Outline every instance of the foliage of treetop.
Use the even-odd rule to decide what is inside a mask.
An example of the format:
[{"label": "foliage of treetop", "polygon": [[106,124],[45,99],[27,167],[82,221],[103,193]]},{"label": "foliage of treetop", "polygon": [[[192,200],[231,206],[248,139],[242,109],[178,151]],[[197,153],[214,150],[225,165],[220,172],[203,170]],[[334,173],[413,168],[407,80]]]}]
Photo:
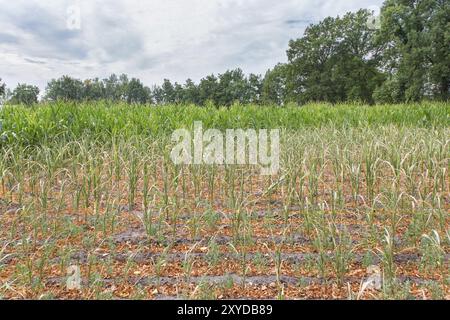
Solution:
[{"label": "foliage of treetop", "polygon": [[[262,76],[251,74],[247,76],[239,69],[227,71],[223,74],[206,76],[197,84],[190,79],[182,84],[165,79],[162,85],[149,88],[136,78],[129,79],[127,75],[113,75],[105,79],[89,79],[84,81],[65,76],[50,81],[45,89],[44,101],[89,101],[104,100],[134,104],[186,104],[228,106],[236,102],[243,104],[270,104],[285,105],[289,103],[302,104],[313,101],[337,103],[341,102],[356,101],[369,104],[415,102],[423,100],[447,101],[450,96],[450,0],[386,0],[381,10],[381,23],[376,29],[368,22],[372,13],[364,10],[334,18],[329,17],[318,23],[310,25],[301,38],[290,41],[287,53],[288,63],[279,64]],[[38,88],[20,84],[8,97],[11,103],[32,104],[36,102],[39,92]],[[0,84],[0,95],[5,94],[5,87]]]}]

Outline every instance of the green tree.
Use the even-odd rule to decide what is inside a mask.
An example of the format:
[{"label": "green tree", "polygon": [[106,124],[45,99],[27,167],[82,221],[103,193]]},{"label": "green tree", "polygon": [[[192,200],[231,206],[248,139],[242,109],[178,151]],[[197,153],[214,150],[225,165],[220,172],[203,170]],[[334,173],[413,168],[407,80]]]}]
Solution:
[{"label": "green tree", "polygon": [[96,101],[97,100],[106,99],[105,84],[97,78],[93,79],[88,79],[83,82],[83,99],[91,101],[92,100]]},{"label": "green tree", "polygon": [[143,85],[141,81],[139,79],[133,78],[127,84],[126,90],[125,93],[125,98],[128,104],[143,104],[150,103],[151,101],[151,93],[149,88]]},{"label": "green tree", "polygon": [[72,78],[68,76],[64,76],[58,79],[53,79],[47,84],[46,90],[45,99],[51,101],[56,101],[60,100],[67,101],[81,101],[83,98],[83,82],[80,80]]},{"label": "green tree", "polygon": [[118,79],[117,75],[113,74],[109,76],[109,77],[102,80],[104,88],[104,96],[106,100],[115,101],[119,101],[120,97],[117,93]]},{"label": "green tree", "polygon": [[286,87],[287,69],[287,65],[283,64],[277,64],[272,70],[268,70],[264,78],[262,86],[262,102],[266,104],[270,104],[283,105],[286,101]]},{"label": "green tree", "polygon": [[219,82],[217,87],[216,104],[220,106],[229,106],[235,102],[243,103],[247,103],[250,101],[249,92],[250,94],[248,82],[242,70],[240,68],[235,70],[227,70],[224,74],[219,75]]},{"label": "green tree", "polygon": [[317,24],[310,25],[306,30],[303,37],[289,43],[288,56],[289,63],[287,67],[286,96],[288,100],[303,103],[310,101],[321,101],[338,102],[352,100],[357,100],[372,103],[373,90],[384,81],[384,76],[378,69],[378,65],[380,49],[374,38],[375,31],[370,29],[367,22],[370,14],[367,10],[361,10],[355,13],[348,13],[343,17],[333,18],[329,17]]},{"label": "green tree", "polygon": [[118,82],[116,90],[117,90],[117,94],[120,98],[121,101],[126,101],[128,100],[127,96],[128,86],[130,81],[129,80],[128,76],[125,74],[121,74],[118,79]]},{"label": "green tree", "polygon": [[164,100],[164,93],[161,87],[156,85],[154,86],[153,86],[151,91],[152,97],[153,100],[155,104],[159,105],[163,104]]},{"label": "green tree", "polygon": [[248,95],[249,101],[247,102],[253,103],[260,104],[262,99],[263,81],[262,77],[260,75],[250,74],[248,78],[248,90],[249,90]]},{"label": "green tree", "polygon": [[184,89],[182,85],[176,82],[175,83],[173,87],[174,91],[174,102],[178,104],[184,103]]},{"label": "green tree", "polygon": [[164,79],[161,89],[162,89],[163,99],[163,104],[170,104],[175,103],[175,89],[170,80],[166,79]]},{"label": "green tree", "polygon": [[0,97],[1,97],[5,94],[6,90],[6,86],[3,82],[2,84],[2,80],[0,77]]},{"label": "green tree", "polygon": [[109,76],[109,77],[102,80],[103,85],[104,89],[104,98],[107,100],[116,102],[117,101],[123,100],[124,92],[124,87],[118,76],[115,74],[113,74]]},{"label": "green tree", "polygon": [[431,65],[429,70],[430,72],[430,79],[433,89],[434,97],[440,100],[450,100],[450,2],[447,0],[434,0],[432,8],[432,13],[430,19],[430,52],[428,56],[429,62]]},{"label": "green tree", "polygon": [[203,105],[209,101],[210,102],[214,103],[215,105],[219,105],[220,101],[219,100],[219,83],[217,77],[214,75],[210,75],[206,77],[202,79],[201,79],[198,87],[199,95],[199,99],[200,105]]},{"label": "green tree", "polygon": [[37,86],[30,85],[24,84],[18,84],[16,88],[13,91],[11,97],[9,101],[10,104],[22,104],[27,105],[29,106],[37,103],[40,90]]},{"label": "green tree", "polygon": [[389,73],[389,79],[376,90],[375,97],[380,101],[385,102],[418,101],[426,97],[447,100],[450,92],[450,2],[446,0],[386,0],[382,9],[382,25],[377,40],[387,46],[383,52],[383,66]]},{"label": "green tree", "polygon": [[183,92],[184,92],[183,100],[185,103],[196,104],[196,105],[200,104],[200,98],[199,89],[196,85],[191,79],[187,79],[184,88]]}]

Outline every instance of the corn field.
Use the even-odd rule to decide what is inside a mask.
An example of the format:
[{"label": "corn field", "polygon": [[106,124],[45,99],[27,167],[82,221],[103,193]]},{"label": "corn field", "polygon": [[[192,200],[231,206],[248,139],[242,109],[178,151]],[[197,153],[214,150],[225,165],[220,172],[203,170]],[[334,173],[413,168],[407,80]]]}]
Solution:
[{"label": "corn field", "polygon": [[[172,299],[176,298],[201,299],[449,299],[450,197],[450,105],[434,103],[389,106],[327,105],[318,104],[301,107],[279,107],[233,106],[229,108],[182,106],[152,107],[101,103],[95,104],[59,103],[34,107],[10,106],[1,109],[2,128],[0,136],[0,297],[23,299]],[[281,128],[281,169],[276,176],[264,176],[252,165],[174,165],[169,156],[173,144],[170,133],[179,128],[190,128],[197,119],[212,128]],[[71,289],[66,285],[74,266],[80,270],[79,288]]]}]

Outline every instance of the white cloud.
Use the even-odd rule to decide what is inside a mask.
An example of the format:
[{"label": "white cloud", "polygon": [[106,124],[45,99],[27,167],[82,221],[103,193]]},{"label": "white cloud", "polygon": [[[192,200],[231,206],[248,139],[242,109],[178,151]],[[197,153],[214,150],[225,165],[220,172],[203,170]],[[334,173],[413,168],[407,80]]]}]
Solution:
[{"label": "white cloud", "polygon": [[[91,0],[40,1],[36,0],[0,0],[0,75],[10,87],[22,82],[37,84],[43,89],[48,80],[67,74],[80,78],[105,77],[111,73],[124,73],[141,78],[147,84],[160,83],[164,77],[182,82],[189,77],[196,80],[211,73],[220,73],[227,69],[240,67],[246,72],[263,73],[278,62],[285,61],[285,53],[289,39],[300,37],[308,23],[319,21],[327,16],[341,15],[346,12],[381,4],[382,0],[186,0],[113,0],[109,1]],[[80,8],[81,25],[79,30],[67,29],[67,9],[74,5]]]}]

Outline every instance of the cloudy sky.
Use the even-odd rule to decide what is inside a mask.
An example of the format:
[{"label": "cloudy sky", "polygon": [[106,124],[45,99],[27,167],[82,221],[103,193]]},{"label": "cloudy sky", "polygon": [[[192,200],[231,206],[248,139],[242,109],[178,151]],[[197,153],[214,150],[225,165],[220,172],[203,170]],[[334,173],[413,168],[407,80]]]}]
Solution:
[{"label": "cloudy sky", "polygon": [[300,37],[308,24],[317,22],[327,16],[341,15],[349,11],[381,5],[382,0],[149,0],[12,0],[0,0],[0,77],[11,87],[23,82],[37,85],[43,89],[48,80],[67,74],[78,78],[105,77],[112,73],[125,73],[141,79],[148,85],[159,83],[165,78],[181,82],[190,77],[196,81],[209,73],[221,73],[227,69],[240,67],[247,73],[263,74],[268,68],[286,60],[285,53],[289,39]]}]

